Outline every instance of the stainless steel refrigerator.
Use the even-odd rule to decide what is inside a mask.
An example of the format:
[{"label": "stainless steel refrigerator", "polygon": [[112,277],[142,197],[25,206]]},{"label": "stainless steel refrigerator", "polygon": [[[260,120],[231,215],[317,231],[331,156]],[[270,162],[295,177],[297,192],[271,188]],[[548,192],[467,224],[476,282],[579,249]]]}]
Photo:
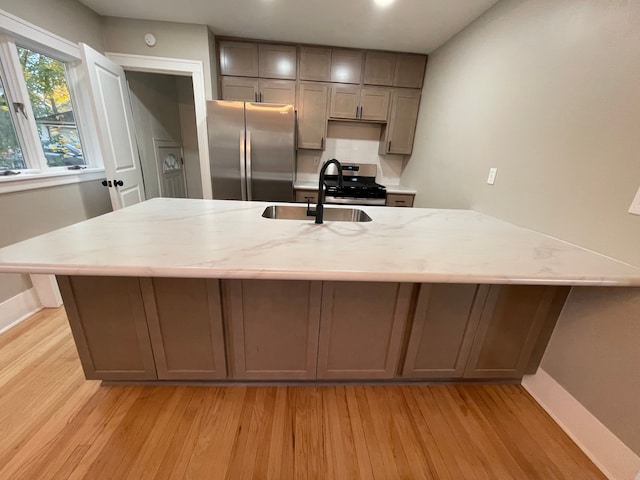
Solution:
[{"label": "stainless steel refrigerator", "polygon": [[293,202],[293,180],[295,164],[295,115],[293,106],[287,105],[251,103],[224,101],[208,101],[207,106],[207,116],[212,187],[214,199],[276,201]]}]

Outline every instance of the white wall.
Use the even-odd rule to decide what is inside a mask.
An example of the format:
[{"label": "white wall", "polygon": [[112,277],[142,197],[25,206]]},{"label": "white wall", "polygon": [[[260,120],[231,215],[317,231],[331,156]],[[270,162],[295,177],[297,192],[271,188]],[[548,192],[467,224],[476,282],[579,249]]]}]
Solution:
[{"label": "white wall", "polygon": [[[371,164],[377,165],[377,181],[384,185],[399,185],[404,156],[400,155],[378,155],[381,125],[377,124],[349,122],[330,121],[327,134],[325,151],[311,150],[299,150],[297,157],[296,182],[317,182],[319,172],[323,162],[335,158],[341,162]],[[320,157],[318,163],[314,163],[315,157]]]},{"label": "white wall", "polygon": [[[111,52],[194,60],[202,61],[203,65],[206,96],[207,100],[217,98],[217,91],[215,73],[215,64],[211,65],[212,57],[210,50],[210,44],[213,40],[213,36],[206,25],[186,24],[167,22],[140,20],[112,17],[103,17],[103,25],[106,51]],[[152,33],[156,38],[157,44],[152,47],[147,46],[144,41],[145,33]]]},{"label": "white wall", "polygon": [[[413,154],[402,176],[403,183],[418,188],[417,206],[475,209],[560,238],[640,266],[640,217],[626,213],[640,182],[640,2],[591,0],[503,0],[429,57]],[[637,334],[640,315],[640,289],[578,289],[567,301],[541,366],[635,452],[640,455],[640,418],[637,411],[640,394],[640,339]],[[499,167],[495,186],[485,184],[489,167]]]},{"label": "white wall", "polygon": [[74,0],[1,0],[0,8],[31,23],[73,42],[84,42],[100,52],[104,52],[104,42],[101,17],[92,10]]}]

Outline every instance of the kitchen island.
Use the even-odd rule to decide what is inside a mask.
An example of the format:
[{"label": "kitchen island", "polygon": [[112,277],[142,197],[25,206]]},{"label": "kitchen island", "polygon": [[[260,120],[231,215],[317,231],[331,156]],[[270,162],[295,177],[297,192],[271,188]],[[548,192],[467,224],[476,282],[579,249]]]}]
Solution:
[{"label": "kitchen island", "polygon": [[0,249],[0,272],[57,274],[74,338],[87,378],[117,381],[183,380],[195,381],[300,380],[515,379],[536,370],[571,285],[640,286],[640,269],[474,211],[361,207],[373,220],[365,223],[329,222],[319,226],[310,221],[262,218],[267,203],[170,199],[155,199]]}]

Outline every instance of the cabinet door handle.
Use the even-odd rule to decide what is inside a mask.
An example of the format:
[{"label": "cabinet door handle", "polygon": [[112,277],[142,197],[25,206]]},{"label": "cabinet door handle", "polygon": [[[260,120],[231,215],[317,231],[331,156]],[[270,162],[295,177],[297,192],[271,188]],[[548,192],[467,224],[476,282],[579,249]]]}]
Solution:
[{"label": "cabinet door handle", "polygon": [[262,93],[263,92],[259,92],[259,102],[263,103],[261,102],[263,102]]},{"label": "cabinet door handle", "polygon": [[355,118],[358,119],[359,117],[359,106],[356,106],[356,113]]},{"label": "cabinet door handle", "polygon": [[388,149],[387,149],[389,153],[391,150],[391,141],[389,141],[388,144]]},{"label": "cabinet door handle", "polygon": [[258,99],[258,92],[254,92],[254,101],[256,102],[260,101]]}]

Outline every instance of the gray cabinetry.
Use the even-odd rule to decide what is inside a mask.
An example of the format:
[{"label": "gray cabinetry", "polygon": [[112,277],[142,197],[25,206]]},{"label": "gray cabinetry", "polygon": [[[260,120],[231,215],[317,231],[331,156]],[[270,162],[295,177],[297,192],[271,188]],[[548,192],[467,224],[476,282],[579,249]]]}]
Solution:
[{"label": "gray cabinetry", "polygon": [[396,372],[404,330],[409,312],[413,288],[413,284],[361,282],[323,282],[322,303],[317,375],[318,379],[348,379],[393,378]]},{"label": "gray cabinetry", "polygon": [[259,77],[263,78],[284,79],[295,80],[297,71],[297,59],[296,46],[284,45],[259,44],[258,48],[259,58]]},{"label": "gray cabinetry", "polygon": [[158,379],[177,380],[205,380],[226,378],[226,367],[222,317],[222,306],[219,280],[162,278],[140,278],[150,336],[157,368]]},{"label": "gray cabinetry", "polygon": [[469,284],[421,284],[402,373],[404,377],[432,379],[439,378],[462,378],[480,317],[482,305],[487,294],[488,287]]},{"label": "gray cabinetry", "polygon": [[295,105],[296,95],[296,82],[285,80],[273,80],[243,77],[234,77],[226,76],[221,79],[222,91],[222,100],[233,101],[256,102],[269,103],[288,104]]},{"label": "gray cabinetry", "polygon": [[220,71],[221,75],[255,77],[259,77],[258,50],[258,45],[255,43],[243,42],[223,41],[219,43],[220,59]]},{"label": "gray cabinetry", "polygon": [[365,63],[363,83],[367,85],[375,85],[392,86],[394,81],[394,77],[396,69],[396,54],[392,53],[378,52],[372,52],[370,51],[365,53]]},{"label": "gray cabinetry", "polygon": [[392,97],[388,124],[383,128],[379,150],[379,154],[411,154],[413,145],[417,122],[421,95],[421,90],[401,89],[394,89]]},{"label": "gray cabinetry", "polygon": [[316,83],[302,82],[299,85],[297,105],[298,113],[298,147],[305,149],[324,149],[327,130],[327,114],[329,94],[329,88],[325,85]]},{"label": "gray cabinetry", "polygon": [[308,281],[242,280],[231,280],[223,282],[226,298],[226,315],[228,356],[233,379],[313,379],[316,375],[316,369],[320,307],[321,283]]},{"label": "gray cabinetry", "polygon": [[351,84],[361,84],[363,56],[363,52],[359,50],[337,49],[333,48],[331,54],[331,82]]},{"label": "gray cabinetry", "polygon": [[386,122],[388,117],[389,107],[391,92],[389,89],[372,87],[366,87],[362,88],[357,86],[341,85],[332,85],[331,97],[330,117],[337,119],[364,120]]},{"label": "gray cabinetry", "polygon": [[67,315],[86,379],[117,380],[152,380],[157,378],[139,282],[137,278],[120,277],[69,276],[57,276],[58,282],[62,294]]},{"label": "gray cabinetry", "polygon": [[396,60],[393,86],[398,87],[413,88],[420,89],[423,87],[424,77],[427,59],[426,55],[410,54],[398,54]]},{"label": "gray cabinetry", "polygon": [[464,374],[465,378],[520,378],[526,373],[534,373],[540,361],[541,357],[569,291],[569,287],[514,285],[493,285],[490,289],[480,320],[477,331]]},{"label": "gray cabinetry", "polygon": [[221,41],[219,45],[220,55],[220,74],[224,76],[254,77],[295,80],[297,71],[296,47],[287,45],[258,44],[251,42]]},{"label": "gray cabinetry", "polygon": [[329,82],[331,79],[331,48],[300,47],[300,57],[299,80]]}]

